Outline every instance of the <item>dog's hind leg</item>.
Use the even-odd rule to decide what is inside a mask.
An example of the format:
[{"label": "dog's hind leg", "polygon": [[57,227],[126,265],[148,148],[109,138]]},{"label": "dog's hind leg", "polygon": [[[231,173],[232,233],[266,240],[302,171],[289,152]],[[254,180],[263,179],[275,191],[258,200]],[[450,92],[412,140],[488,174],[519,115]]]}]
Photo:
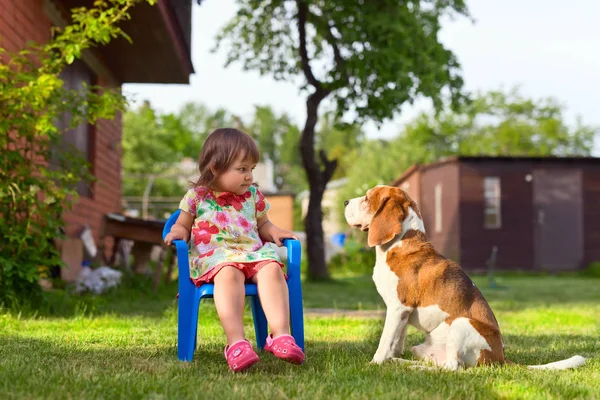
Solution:
[{"label": "dog's hind leg", "polygon": [[446,354],[447,340],[450,329],[450,326],[446,323],[442,323],[437,328],[426,334],[426,339],[424,343],[412,347],[411,350],[414,356],[424,360],[432,362],[438,365],[443,365],[446,361]]},{"label": "dog's hind leg", "polygon": [[408,327],[407,323],[406,325],[400,327],[397,335],[394,339],[392,344],[393,350],[393,355],[396,356],[400,356],[403,354],[406,337]]},{"label": "dog's hind leg", "polygon": [[492,350],[486,340],[474,327],[471,319],[467,318],[458,318],[451,323],[447,338],[446,351],[446,360],[442,367],[449,370],[457,370],[462,367],[471,367],[476,366],[481,355],[482,350]]},{"label": "dog's hind leg", "polygon": [[432,362],[438,365],[443,365],[446,360],[446,348],[445,344],[433,344],[425,342],[419,345],[411,347],[411,351],[414,356],[423,360]]}]

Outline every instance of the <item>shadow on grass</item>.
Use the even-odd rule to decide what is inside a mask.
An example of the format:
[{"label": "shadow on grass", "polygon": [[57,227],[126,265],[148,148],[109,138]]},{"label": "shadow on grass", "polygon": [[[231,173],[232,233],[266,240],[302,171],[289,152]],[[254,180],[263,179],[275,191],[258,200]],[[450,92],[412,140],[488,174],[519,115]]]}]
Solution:
[{"label": "shadow on grass", "polygon": [[570,334],[566,334],[556,335],[552,334],[536,335],[505,335],[503,337],[505,344],[505,354],[507,358],[513,362],[524,365],[529,365],[544,364],[569,358],[575,355],[580,355],[586,358],[595,357],[600,353],[600,344],[597,339],[593,341],[593,336]]},{"label": "shadow on grass", "polygon": [[[369,363],[376,346],[377,338],[355,341],[307,341],[307,362],[302,366],[294,366],[275,359],[271,354],[259,352],[262,361],[247,373],[233,375],[228,369],[224,360],[222,343],[201,339],[193,363],[178,362],[175,346],[158,342],[144,343],[141,338],[132,337],[130,342],[116,346],[98,342],[51,340],[0,335],[0,365],[3,371],[0,381],[3,391],[8,397],[81,398],[145,398],[149,397],[184,398],[246,398],[250,396],[264,398],[442,398],[483,398],[488,399],[533,397],[546,398],[594,397],[600,375],[597,361],[574,371],[529,371],[517,366],[475,368],[459,372],[413,370],[402,364],[390,362],[375,366]],[[508,336],[507,341],[519,343],[507,352],[514,362],[531,364],[553,361],[579,353],[585,356],[597,353],[598,345],[595,337],[576,335],[543,335],[539,336]],[[558,345],[559,349],[547,350]]]},{"label": "shadow on grass", "polygon": [[150,318],[162,318],[168,309],[176,306],[177,302],[176,297],[178,290],[177,283],[173,282],[167,285],[160,285],[157,291],[152,290],[152,281],[148,278],[140,277],[135,280],[126,280],[121,286],[111,289],[105,293],[101,294],[86,293],[80,294],[73,293],[70,288],[54,290],[45,293],[46,301],[42,306],[36,309],[31,309],[26,307],[13,311],[24,317],[64,318],[87,316],[118,315],[129,317],[139,316]]},{"label": "shadow on grass", "polygon": [[[26,317],[35,315],[50,318],[67,318],[77,316],[98,316],[107,314],[153,318],[160,318],[170,309],[177,306],[176,294],[178,290],[176,281],[166,285],[161,285],[156,292],[152,290],[151,279],[137,278],[125,281],[123,285],[103,295],[75,295],[63,290],[58,290],[47,293],[48,302],[44,308],[30,311],[21,309],[16,311]],[[486,287],[486,277],[474,276],[474,281],[482,291],[495,312],[510,312],[557,305],[563,307],[573,305],[600,303],[599,279],[574,277],[502,277],[498,277],[498,281],[505,289],[499,290]],[[385,306],[376,290],[371,277],[363,276],[333,280],[328,282],[303,282],[303,298],[305,308],[320,308],[362,310],[384,310]]]},{"label": "shadow on grass", "polygon": [[[521,311],[542,306],[564,305],[600,302],[599,279],[571,276],[497,276],[497,283],[500,288],[490,288],[486,276],[472,276],[473,280],[491,304],[494,311]],[[303,282],[304,302],[305,308],[362,309],[385,309],[385,305],[381,299],[370,276],[340,278],[327,282]]]}]

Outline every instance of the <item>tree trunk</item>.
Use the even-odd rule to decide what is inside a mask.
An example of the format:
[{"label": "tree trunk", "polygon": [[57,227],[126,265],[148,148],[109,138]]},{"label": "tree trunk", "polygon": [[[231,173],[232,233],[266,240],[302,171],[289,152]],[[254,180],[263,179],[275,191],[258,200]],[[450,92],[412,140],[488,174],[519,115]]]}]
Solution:
[{"label": "tree trunk", "polygon": [[323,196],[324,188],[321,183],[314,182],[310,179],[310,195],[307,215],[305,221],[305,227],[307,248],[308,266],[308,278],[311,280],[326,280],[330,278],[325,259],[325,250],[324,235],[322,227],[322,210],[321,203]]},{"label": "tree trunk", "polygon": [[315,129],[318,117],[318,108],[321,101],[327,96],[328,92],[318,89],[307,98],[307,116],[305,126],[303,130],[300,145],[303,163],[309,183],[310,193],[308,209],[305,221],[305,227],[308,261],[308,278],[312,280],[324,280],[330,278],[325,259],[324,233],[322,227],[322,220],[323,214],[321,204],[326,185],[331,178],[336,167],[336,162],[328,161],[323,151],[321,154],[321,161],[325,168],[323,170],[316,159],[314,143]]}]

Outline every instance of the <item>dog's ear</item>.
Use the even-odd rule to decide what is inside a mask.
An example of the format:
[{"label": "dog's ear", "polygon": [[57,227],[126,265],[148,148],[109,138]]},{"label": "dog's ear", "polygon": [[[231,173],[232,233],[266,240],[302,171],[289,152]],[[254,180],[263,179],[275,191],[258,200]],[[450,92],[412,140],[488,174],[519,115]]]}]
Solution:
[{"label": "dog's ear", "polygon": [[389,242],[394,238],[394,236],[402,232],[402,221],[405,216],[400,204],[392,197],[388,196],[380,200],[379,207],[373,217],[369,226],[368,237],[368,245],[371,247],[379,246]]}]

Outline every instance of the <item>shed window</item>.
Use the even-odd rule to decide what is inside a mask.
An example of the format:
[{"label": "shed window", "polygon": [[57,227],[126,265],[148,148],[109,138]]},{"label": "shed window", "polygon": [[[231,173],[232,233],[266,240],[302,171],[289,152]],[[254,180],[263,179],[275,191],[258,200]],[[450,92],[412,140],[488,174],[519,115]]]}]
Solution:
[{"label": "shed window", "polygon": [[443,184],[439,183],[435,185],[434,198],[435,203],[434,205],[435,209],[434,230],[437,234],[442,231],[442,185]]},{"label": "shed window", "polygon": [[487,229],[497,229],[501,227],[501,196],[500,177],[484,177],[484,227]]}]

